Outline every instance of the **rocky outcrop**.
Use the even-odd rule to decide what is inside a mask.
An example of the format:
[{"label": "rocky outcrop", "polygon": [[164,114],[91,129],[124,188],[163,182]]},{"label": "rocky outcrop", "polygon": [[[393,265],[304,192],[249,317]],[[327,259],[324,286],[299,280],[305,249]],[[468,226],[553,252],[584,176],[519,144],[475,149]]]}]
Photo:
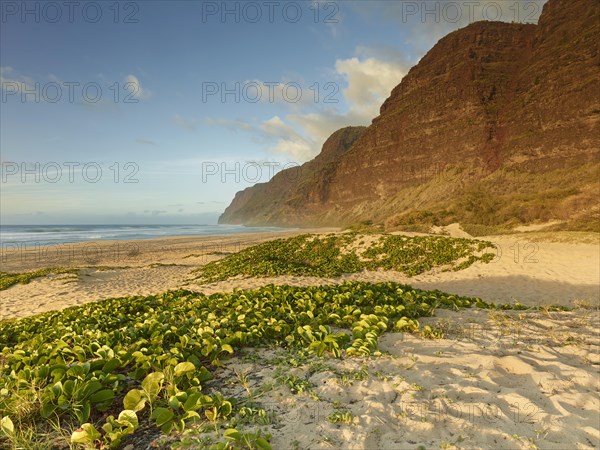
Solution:
[{"label": "rocky outcrop", "polygon": [[599,61],[597,38],[600,34],[600,3],[595,0],[549,0],[545,5],[538,24],[514,24],[495,22],[477,22],[443,37],[409,72],[381,106],[380,113],[368,128],[346,128],[333,134],[315,159],[300,167],[279,173],[268,183],[257,185],[239,193],[221,217],[219,222],[270,225],[346,225],[364,220],[380,221],[390,225],[406,223],[406,217],[429,217],[433,222],[456,221],[484,225],[494,225],[554,218],[578,222],[595,219],[598,213],[599,141],[600,104]]}]

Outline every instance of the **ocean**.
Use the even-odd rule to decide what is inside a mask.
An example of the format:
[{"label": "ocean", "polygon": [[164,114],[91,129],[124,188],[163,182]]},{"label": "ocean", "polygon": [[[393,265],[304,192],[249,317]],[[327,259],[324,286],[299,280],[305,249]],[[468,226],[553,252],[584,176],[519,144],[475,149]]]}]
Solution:
[{"label": "ocean", "polygon": [[285,230],[283,228],[267,227],[248,227],[236,225],[0,225],[0,243],[2,248],[12,247],[25,244],[27,246],[60,244],[104,240],[133,240],[159,238],[173,236],[192,236],[225,235],[240,233],[269,232]]}]

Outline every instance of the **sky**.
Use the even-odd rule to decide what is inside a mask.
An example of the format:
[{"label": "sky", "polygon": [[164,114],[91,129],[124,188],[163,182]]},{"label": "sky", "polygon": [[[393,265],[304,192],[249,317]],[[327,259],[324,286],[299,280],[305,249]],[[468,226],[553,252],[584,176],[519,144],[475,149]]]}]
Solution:
[{"label": "sky", "polygon": [[28,2],[0,1],[0,224],[213,224],[239,190],[267,180],[275,173],[316,157],[327,137],[342,126],[370,124],[392,89],[443,35],[481,19],[536,23],[545,1],[308,1],[70,1]]}]

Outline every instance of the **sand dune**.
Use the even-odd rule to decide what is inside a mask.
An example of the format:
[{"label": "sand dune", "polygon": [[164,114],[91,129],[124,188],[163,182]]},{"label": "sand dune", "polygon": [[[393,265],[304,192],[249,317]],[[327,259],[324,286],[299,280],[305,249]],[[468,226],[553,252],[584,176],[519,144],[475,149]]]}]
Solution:
[{"label": "sand dune", "polygon": [[519,235],[488,238],[499,248],[497,258],[489,264],[475,264],[467,269],[456,272],[433,271],[412,277],[408,277],[400,273],[384,271],[350,274],[334,279],[328,279],[305,277],[282,277],[255,279],[235,279],[203,286],[188,284],[189,288],[208,293],[230,290],[234,288],[252,288],[272,283],[303,286],[348,281],[367,281],[371,282],[392,281],[409,284],[422,289],[437,289],[461,295],[479,297],[487,301],[506,303],[520,302],[527,305],[554,304],[571,306],[577,301],[585,301],[597,304],[600,300],[600,247],[595,244],[579,244],[560,242],[531,242]]},{"label": "sand dune", "polygon": [[[409,284],[422,289],[438,289],[456,294],[479,297],[487,301],[506,303],[517,301],[527,305],[554,304],[569,306],[579,301],[594,304],[600,302],[600,248],[597,244],[541,241],[531,242],[526,234],[494,237],[490,238],[498,247],[497,258],[489,264],[477,264],[457,272],[434,271],[411,277],[395,272],[383,271],[349,274],[333,279],[285,276],[272,278],[236,279],[205,285],[199,284],[193,280],[192,270],[203,264],[223,257],[223,253],[234,252],[269,238],[294,235],[300,232],[287,232],[278,234],[252,234],[222,237],[177,238],[121,242],[121,254],[114,253],[114,242],[94,243],[94,261],[84,257],[91,255],[89,244],[72,244],[72,249],[59,257],[40,258],[39,254],[7,253],[3,255],[3,271],[20,272],[44,267],[67,266],[81,268],[80,276],[61,275],[35,279],[27,285],[16,285],[0,293],[0,319],[19,317],[113,297],[156,294],[168,290],[182,288],[210,293],[259,287],[270,283],[302,286],[337,283],[345,281],[393,281]],[[125,254],[125,250],[136,249],[134,254]]]}]

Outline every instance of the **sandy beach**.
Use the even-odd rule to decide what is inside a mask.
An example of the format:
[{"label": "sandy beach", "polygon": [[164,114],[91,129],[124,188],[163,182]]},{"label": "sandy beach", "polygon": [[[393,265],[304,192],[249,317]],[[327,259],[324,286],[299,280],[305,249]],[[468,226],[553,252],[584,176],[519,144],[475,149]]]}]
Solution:
[{"label": "sandy beach", "polygon": [[[28,285],[17,284],[0,293],[0,319],[16,318],[114,297],[157,294],[169,290],[182,288],[206,293],[225,292],[238,288],[249,289],[270,284],[285,284],[300,286],[340,283],[346,281],[394,281],[427,290],[437,289],[455,294],[478,297],[484,300],[502,303],[520,302],[526,305],[556,305],[573,306],[577,301],[597,305],[600,300],[600,246],[595,235],[572,233],[557,234],[541,233],[525,233],[484,238],[495,243],[498,249],[496,258],[490,264],[475,264],[465,270],[454,272],[431,271],[414,277],[408,277],[400,273],[383,271],[349,274],[333,279],[285,276],[272,278],[236,278],[221,282],[201,285],[194,281],[191,272],[197,267],[266,240],[312,232],[325,233],[335,229],[302,229],[304,230],[267,233],[253,233],[223,236],[179,237],[131,241],[100,241],[87,243],[61,244],[25,250],[6,248],[1,255],[3,271],[11,273],[25,272],[48,267],[72,267],[81,269],[78,277],[73,274],[53,275],[32,280]],[[465,236],[458,229],[451,228],[446,232],[458,236]]]},{"label": "sandy beach", "polygon": [[[598,314],[589,311],[552,313],[548,315],[536,313],[519,314],[509,313],[489,314],[483,311],[472,310],[463,312],[438,311],[437,317],[422,320],[422,324],[444,324],[448,330],[444,339],[432,341],[409,334],[389,333],[380,338],[380,349],[388,354],[380,358],[328,360],[324,369],[308,364],[291,369],[290,373],[302,379],[306,378],[314,386],[312,394],[292,395],[287,387],[281,387],[260,398],[283,424],[283,428],[273,431],[273,448],[332,449],[366,449],[389,450],[425,448],[468,449],[594,449],[599,445],[600,398],[598,388],[599,346],[597,331],[600,324]],[[276,367],[272,362],[278,352],[261,350],[252,354],[251,362],[242,357],[234,358],[224,371],[233,379],[236,371],[248,370],[252,384],[259,386],[273,378]],[[351,427],[330,423],[326,418],[341,406],[354,416]],[[289,446],[296,439],[299,447]]]},{"label": "sandy beach", "polygon": [[[103,242],[68,244],[55,248],[22,251],[8,250],[2,255],[3,271],[20,272],[47,267],[78,267],[79,274],[50,275],[0,292],[0,319],[10,319],[114,297],[157,294],[172,289],[183,288],[208,294],[242,288],[253,288],[273,283],[303,286],[343,282],[348,280],[401,282],[425,289],[438,289],[456,294],[480,297],[487,301],[544,305],[554,304],[578,307],[564,312],[534,311],[438,310],[435,316],[420,320],[421,324],[444,330],[444,338],[432,340],[408,333],[385,333],[380,339],[381,357],[314,360],[291,366],[283,364],[283,371],[307,382],[307,392],[295,393],[286,385],[272,382],[281,376],[283,351],[275,349],[244,349],[219,369],[219,378],[232,381],[220,387],[225,395],[237,396],[245,389],[237,382],[240,373],[247,373],[247,383],[259,391],[262,407],[278,421],[269,427],[273,449],[409,449],[424,445],[428,448],[593,449],[600,445],[600,394],[598,372],[600,365],[599,312],[600,250],[596,235],[571,233],[524,233],[484,238],[498,245],[497,257],[489,264],[477,263],[464,270],[453,272],[432,271],[411,278],[396,272],[383,271],[355,273],[332,279],[290,276],[252,279],[237,278],[203,285],[194,281],[192,271],[201,265],[263,241],[308,232],[323,232],[332,230],[303,230],[290,232]],[[333,423],[327,418],[339,411],[351,413],[351,423]],[[445,230],[460,237],[459,229]]]}]

